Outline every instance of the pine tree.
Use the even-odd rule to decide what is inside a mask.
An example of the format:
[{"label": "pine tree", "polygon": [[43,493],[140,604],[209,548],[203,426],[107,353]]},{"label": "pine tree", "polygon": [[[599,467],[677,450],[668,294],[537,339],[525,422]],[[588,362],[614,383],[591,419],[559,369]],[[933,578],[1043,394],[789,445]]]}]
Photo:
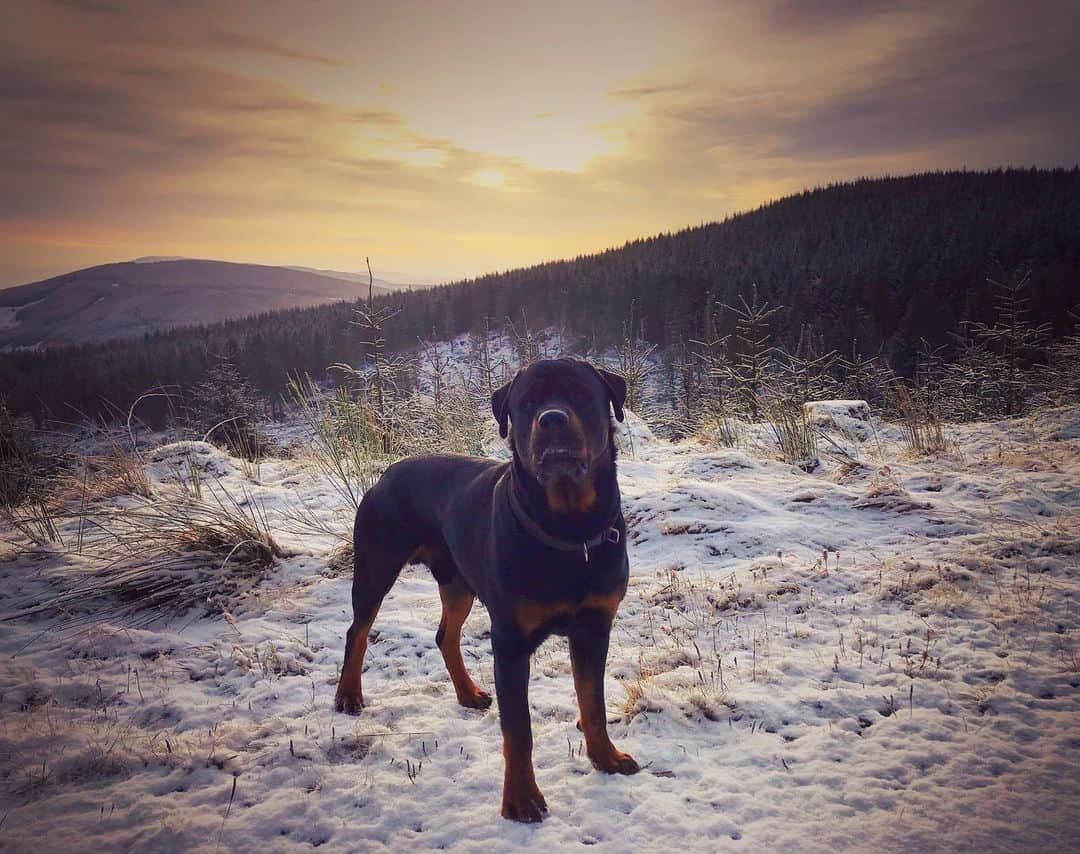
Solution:
[{"label": "pine tree", "polygon": [[635,324],[634,313],[634,306],[632,303],[629,320],[624,321],[623,338],[618,351],[619,363],[619,371],[625,380],[627,385],[626,408],[643,418],[649,417],[647,401],[646,384],[655,369],[653,358],[656,347],[647,343],[640,331],[640,319]]},{"label": "pine tree", "polygon": [[757,420],[761,414],[761,403],[773,365],[773,354],[770,320],[781,310],[782,306],[771,306],[759,298],[758,287],[756,283],[751,286],[751,300],[749,304],[740,293],[738,307],[725,306],[735,314],[735,328],[734,339],[738,346],[735,357],[731,360],[728,370],[745,407],[753,419]]},{"label": "pine tree", "polygon": [[1031,279],[1031,269],[1021,266],[987,281],[996,289],[995,304],[998,316],[992,325],[977,322],[968,324],[968,329],[975,338],[984,343],[1002,358],[1001,370],[994,379],[1001,384],[1004,400],[1004,415],[1011,416],[1019,414],[1023,411],[1032,382],[1029,370],[1044,351],[1049,339],[1050,324],[1033,325],[1028,318],[1030,311],[1026,292]]},{"label": "pine tree", "polygon": [[220,356],[208,372],[205,380],[193,387],[189,396],[188,422],[201,438],[221,443],[234,453],[251,458],[261,453],[265,441],[258,430],[257,423],[262,410],[261,399],[234,363],[236,346]]},{"label": "pine tree", "polygon": [[783,389],[783,393],[801,404],[813,400],[829,399],[835,396],[840,386],[833,373],[840,359],[834,349],[823,353],[819,342],[809,326],[804,324],[800,330],[799,337],[793,352],[778,351],[777,382]]}]

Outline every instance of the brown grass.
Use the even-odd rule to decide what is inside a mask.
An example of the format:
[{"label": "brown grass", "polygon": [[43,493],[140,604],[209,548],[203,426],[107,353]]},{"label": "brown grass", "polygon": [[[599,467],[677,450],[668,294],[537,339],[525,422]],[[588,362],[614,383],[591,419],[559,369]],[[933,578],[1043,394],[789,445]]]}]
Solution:
[{"label": "brown grass", "polygon": [[89,567],[48,601],[16,604],[7,620],[45,612],[79,613],[89,599],[99,604],[92,615],[71,616],[69,624],[108,618],[130,625],[147,625],[159,619],[186,613],[195,605],[214,611],[226,608],[260,580],[265,570],[284,553],[272,536],[264,512],[250,496],[235,497],[218,483],[203,502],[178,494],[136,499],[130,506],[86,517],[87,534],[82,555]]},{"label": "brown grass", "polygon": [[914,452],[921,455],[944,453],[948,448],[942,422],[935,407],[923,391],[898,381],[893,387],[893,394],[897,408],[900,413],[907,443]]}]

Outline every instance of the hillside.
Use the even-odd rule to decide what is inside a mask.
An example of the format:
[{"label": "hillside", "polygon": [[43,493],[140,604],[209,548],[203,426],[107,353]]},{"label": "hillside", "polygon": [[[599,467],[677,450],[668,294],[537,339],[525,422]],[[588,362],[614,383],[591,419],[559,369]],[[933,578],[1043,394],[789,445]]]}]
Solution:
[{"label": "hillside", "polygon": [[486,316],[498,320],[524,312],[533,328],[554,324],[602,343],[620,339],[632,306],[645,338],[660,346],[732,332],[733,316],[727,309],[756,284],[763,299],[782,308],[771,324],[779,341],[792,344],[804,326],[820,336],[822,345],[848,353],[854,340],[864,353],[886,352],[904,370],[921,338],[945,344],[964,321],[989,319],[994,299],[987,281],[1021,264],[1033,272],[1028,296],[1034,322],[1048,322],[1059,335],[1071,327],[1068,311],[1080,305],[1080,169],[931,173],[896,178],[866,179],[806,191],[718,222],[638,241],[602,253],[486,276],[426,293],[399,296],[402,312],[386,339],[404,344],[435,325],[448,336],[474,327]]},{"label": "hillside", "polygon": [[[355,299],[367,287],[344,280],[342,276],[289,268],[194,259],[144,260],[103,265],[0,291],[0,346],[51,346],[136,336],[181,325],[206,324],[268,311],[311,306],[339,300]],[[391,288],[377,284],[376,293],[387,294]]]},{"label": "hillside", "polygon": [[[584,347],[605,348],[623,339],[626,321],[633,316],[636,330],[657,346],[693,349],[695,341],[718,340],[734,330],[733,306],[756,285],[761,298],[782,308],[769,321],[773,342],[791,347],[807,331],[818,348],[882,356],[898,373],[911,374],[920,341],[952,347],[965,322],[994,320],[994,292],[987,280],[1022,266],[1032,273],[1026,295],[1033,323],[1046,323],[1058,337],[1072,331],[1072,312],[1080,303],[1080,169],[931,173],[899,178],[868,179],[807,191],[718,222],[634,242],[600,253],[432,288],[391,293],[381,298],[396,311],[383,330],[390,351],[415,347],[418,337],[441,339],[523,318],[534,329],[556,326]],[[83,412],[99,411],[102,397],[123,405],[156,384],[187,389],[202,379],[215,354],[227,352],[258,389],[276,398],[291,371],[320,375],[335,362],[356,363],[365,353],[346,302],[163,332],[144,340],[0,355],[0,380],[14,409],[45,414],[76,406]]]}]

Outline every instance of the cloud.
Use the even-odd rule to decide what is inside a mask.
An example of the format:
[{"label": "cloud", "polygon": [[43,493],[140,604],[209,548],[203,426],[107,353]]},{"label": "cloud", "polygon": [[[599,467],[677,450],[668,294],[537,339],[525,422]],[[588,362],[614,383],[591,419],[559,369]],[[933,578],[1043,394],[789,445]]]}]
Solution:
[{"label": "cloud", "polygon": [[687,82],[679,83],[647,83],[639,85],[615,89],[610,92],[611,97],[626,99],[641,99],[669,95],[675,93],[684,93],[693,89],[693,85]]},{"label": "cloud", "polygon": [[[442,22],[426,22],[433,44],[407,42],[373,6],[348,19],[354,28],[398,42],[377,44],[379,63],[355,60],[341,49],[357,39],[336,36],[337,19],[300,26],[303,14],[276,4],[244,19],[241,8],[201,3],[52,1],[17,7],[0,39],[0,182],[0,252],[12,269],[55,273],[66,267],[141,254],[172,254],[345,266],[361,245],[399,269],[451,275],[569,255],[728,214],[810,185],[867,174],[1008,163],[1072,164],[1080,134],[1079,65],[1071,58],[1080,27],[1058,4],[965,1],[962,5],[854,3],[680,4],[674,16],[659,7],[639,23],[620,21],[627,44],[563,53],[531,44],[525,69],[511,31],[485,31],[499,62],[442,44]],[[475,40],[482,10],[468,9],[453,25]],[[516,104],[514,87],[494,78],[502,68],[529,101]]]},{"label": "cloud", "polygon": [[[147,190],[172,178],[180,182],[186,174],[224,170],[222,184],[228,184],[228,168],[276,170],[284,163],[304,161],[316,169],[319,162],[348,161],[357,173],[394,172],[394,164],[364,156],[359,149],[352,158],[342,151],[350,134],[366,129],[381,133],[402,131],[404,118],[390,110],[338,108],[272,84],[205,67],[188,65],[164,58],[112,62],[99,57],[90,62],[73,61],[62,69],[43,58],[8,56],[0,60],[0,107],[7,118],[7,131],[0,140],[6,184],[13,182],[25,191],[3,196],[0,212],[10,216],[25,212],[28,203],[40,210],[57,205],[69,215],[81,207],[90,211],[119,187],[148,182]],[[87,183],[71,182],[80,175]]]},{"label": "cloud", "polygon": [[337,67],[341,65],[341,61],[315,53],[292,49],[269,40],[257,38],[245,33],[215,27],[205,34],[205,48],[227,51],[251,51],[293,60],[316,63],[330,67]]},{"label": "cloud", "polygon": [[[1044,157],[1049,149],[1059,165],[1076,162],[1075,138],[1080,127],[1080,101],[1069,94],[1080,90],[1080,64],[1075,62],[1075,46],[1080,40],[1078,24],[1045,8],[1042,15],[1004,3],[971,5],[952,17],[936,16],[913,32],[888,21],[859,35],[866,56],[850,50],[828,68],[806,68],[801,51],[808,37],[787,34],[759,47],[772,52],[768,79],[730,82],[716,68],[732,61],[729,56],[699,58],[691,84],[658,82],[613,92],[614,96],[646,99],[647,113],[640,125],[640,146],[679,155],[691,169],[695,155],[708,162],[709,151],[760,163],[799,160],[813,165],[915,153],[926,154],[928,167],[942,150],[967,143],[972,165],[989,157],[1024,162],[1026,146],[1015,144],[1018,129]],[[814,29],[825,15],[861,14],[868,17],[886,5],[837,3],[797,5],[815,8]],[[792,50],[793,61],[774,58],[783,50]]]},{"label": "cloud", "polygon": [[206,50],[259,53],[278,58],[314,63],[329,67],[339,67],[342,61],[317,52],[301,50],[278,41],[261,37],[246,30],[241,23],[230,27],[225,16],[227,7],[205,0],[48,0],[46,5],[56,7],[56,14],[68,13],[65,21],[83,31],[92,30],[109,39],[132,45],[162,49]]},{"label": "cloud", "polygon": [[[470,234],[487,234],[499,244],[491,229],[526,232],[539,230],[528,221],[552,202],[542,173],[513,158],[469,150],[451,141],[415,132],[402,114],[387,107],[336,104],[268,80],[213,67],[198,53],[151,50],[115,39],[99,48],[15,47],[0,55],[0,111],[8,118],[0,143],[0,177],[6,189],[0,201],[0,253],[13,258],[6,269],[23,277],[30,256],[68,268],[117,257],[159,253],[290,261],[363,244],[415,260],[416,246],[429,242],[429,256],[408,268],[437,269],[440,247],[463,244]],[[528,187],[535,203],[502,208],[494,199]],[[555,221],[568,221],[575,202],[569,195],[554,199]],[[418,166],[409,160],[417,152],[433,153]],[[69,54],[63,66],[51,59],[58,49]],[[57,245],[67,245],[66,260],[57,262]],[[477,182],[474,176],[497,176],[499,182]],[[42,266],[42,276],[60,269]],[[509,255],[492,262],[507,265]]]},{"label": "cloud", "polygon": [[856,25],[884,15],[924,9],[935,4],[938,0],[811,0],[777,0],[765,8],[770,24],[783,30],[818,33],[825,29]]}]

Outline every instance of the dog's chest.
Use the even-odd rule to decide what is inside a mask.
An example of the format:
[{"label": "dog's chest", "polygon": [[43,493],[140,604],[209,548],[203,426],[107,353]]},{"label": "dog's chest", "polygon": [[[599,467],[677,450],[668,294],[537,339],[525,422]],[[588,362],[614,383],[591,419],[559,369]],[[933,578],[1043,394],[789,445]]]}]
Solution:
[{"label": "dog's chest", "polygon": [[624,596],[624,587],[605,594],[592,594],[580,600],[568,601],[541,601],[525,598],[520,599],[515,605],[515,615],[516,621],[523,634],[529,635],[543,628],[557,634],[566,633],[577,621],[599,618],[609,621],[613,620],[619,604]]}]

